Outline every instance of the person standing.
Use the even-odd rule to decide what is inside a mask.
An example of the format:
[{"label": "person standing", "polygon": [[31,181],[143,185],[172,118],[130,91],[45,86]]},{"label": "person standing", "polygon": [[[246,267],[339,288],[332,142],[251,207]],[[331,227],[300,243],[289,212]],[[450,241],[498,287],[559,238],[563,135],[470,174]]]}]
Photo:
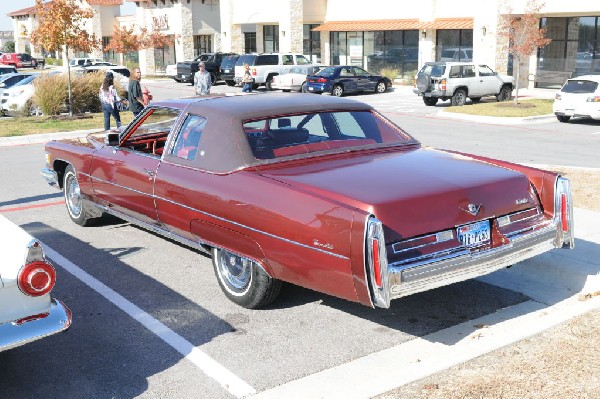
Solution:
[{"label": "person standing", "polygon": [[144,102],[142,90],[140,82],[141,76],[141,70],[138,68],[134,68],[132,76],[130,77],[128,89],[128,97],[130,109],[135,117],[143,110],[144,106]]},{"label": "person standing", "polygon": [[119,97],[117,91],[114,87],[114,76],[111,72],[107,72],[99,91],[99,98],[101,103],[104,116],[104,129],[108,131],[110,128],[110,116],[112,115],[115,120],[117,130],[121,127],[120,113],[116,106],[116,103],[125,101]]},{"label": "person standing", "polygon": [[199,66],[199,70],[194,74],[194,84],[196,91],[196,95],[206,95],[210,94],[211,83],[211,78],[210,73],[205,70],[205,66],[204,62],[200,62],[198,68]]},{"label": "person standing", "polygon": [[244,75],[242,79],[242,92],[252,92],[253,88],[253,82],[254,80],[251,75],[250,70],[249,64],[245,63],[244,62],[243,68],[244,66]]}]

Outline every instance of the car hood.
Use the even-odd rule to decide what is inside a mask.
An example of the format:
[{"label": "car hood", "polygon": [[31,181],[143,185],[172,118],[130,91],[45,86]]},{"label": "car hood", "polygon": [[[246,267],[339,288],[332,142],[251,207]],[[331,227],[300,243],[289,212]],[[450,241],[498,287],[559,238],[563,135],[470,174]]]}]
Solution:
[{"label": "car hood", "polygon": [[[526,176],[515,171],[453,153],[432,149],[420,148],[411,150],[374,152],[348,157],[326,157],[315,163],[315,158],[311,159],[312,163],[290,162],[271,169],[261,170],[263,175],[308,192],[360,209],[377,217],[391,232],[388,242],[451,228],[460,225],[529,208],[539,203]],[[477,214],[472,216],[468,211],[470,203],[480,208]]]}]

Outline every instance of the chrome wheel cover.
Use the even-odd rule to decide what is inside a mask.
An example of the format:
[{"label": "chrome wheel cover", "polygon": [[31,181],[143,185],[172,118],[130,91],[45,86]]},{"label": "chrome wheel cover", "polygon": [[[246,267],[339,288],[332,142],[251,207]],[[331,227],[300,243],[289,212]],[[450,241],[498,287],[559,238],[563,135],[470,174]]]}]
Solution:
[{"label": "chrome wheel cover", "polygon": [[386,84],[384,82],[380,82],[377,84],[376,91],[379,93],[384,93],[386,90]]},{"label": "chrome wheel cover", "polygon": [[69,212],[74,218],[78,218],[81,214],[82,208],[82,199],[79,185],[76,178],[73,174],[69,173],[66,180],[65,185],[65,198],[67,206]]},{"label": "chrome wheel cover", "polygon": [[249,259],[224,250],[219,250],[219,253],[217,263],[217,269],[220,279],[227,290],[233,295],[240,296],[245,294],[251,286],[253,262]]},{"label": "chrome wheel cover", "polygon": [[343,88],[340,86],[338,85],[334,87],[332,93],[334,96],[339,97],[343,94]]},{"label": "chrome wheel cover", "polygon": [[461,91],[460,91],[455,94],[456,100],[456,105],[461,106],[465,104],[466,102],[466,95]]}]

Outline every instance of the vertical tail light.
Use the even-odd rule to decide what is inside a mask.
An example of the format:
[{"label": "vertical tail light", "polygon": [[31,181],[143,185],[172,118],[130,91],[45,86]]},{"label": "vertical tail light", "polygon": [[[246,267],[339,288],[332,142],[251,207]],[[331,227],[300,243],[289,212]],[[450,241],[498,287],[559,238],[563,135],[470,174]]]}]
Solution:
[{"label": "vertical tail light", "polygon": [[446,85],[446,79],[442,79],[440,82],[440,89],[445,91],[447,86]]},{"label": "vertical tail light", "polygon": [[564,247],[574,248],[574,227],[573,208],[571,188],[569,179],[559,176],[556,181],[555,194],[555,220],[560,228],[560,233],[558,239],[557,246]]},{"label": "vertical tail light", "polygon": [[252,76],[256,76],[257,75],[256,68],[252,68],[251,71]]},{"label": "vertical tail light", "polygon": [[374,217],[370,217],[367,222],[365,239],[366,271],[368,277],[371,290],[373,304],[378,307],[389,308],[390,304],[390,296],[388,280],[387,259],[386,249],[382,223]]},{"label": "vertical tail light", "polygon": [[29,296],[41,296],[47,294],[52,290],[56,281],[56,273],[54,268],[50,263],[46,261],[41,245],[37,240],[33,240],[29,243],[25,260],[25,264],[18,273],[17,281],[19,289],[25,294]]}]

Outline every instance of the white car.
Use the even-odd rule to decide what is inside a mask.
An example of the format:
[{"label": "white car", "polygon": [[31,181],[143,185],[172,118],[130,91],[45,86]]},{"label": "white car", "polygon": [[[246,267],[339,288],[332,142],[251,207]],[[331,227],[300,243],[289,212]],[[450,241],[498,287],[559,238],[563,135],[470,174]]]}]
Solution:
[{"label": "white car", "polygon": [[169,78],[171,78],[179,82],[180,80],[177,79],[177,66],[176,64],[166,65],[166,76]]},{"label": "white car", "polygon": [[553,105],[553,113],[560,122],[567,122],[573,117],[580,117],[600,120],[600,75],[584,75],[572,79],[568,79],[559,92],[555,95],[555,99]]},{"label": "white car", "polygon": [[2,240],[0,240],[0,249],[3,255],[0,264],[0,351],[5,351],[66,330],[71,326],[72,318],[71,311],[61,302],[50,297],[50,292],[53,288],[56,280],[56,273],[54,268],[46,259],[40,243],[19,227],[0,215],[0,231],[2,231]]},{"label": "white car", "polygon": [[323,66],[316,66],[312,65],[310,66],[301,66],[291,67],[288,72],[273,77],[272,79],[271,86],[273,90],[281,90],[285,92],[295,91],[306,92],[305,88],[306,76],[315,74]]},{"label": "white car", "polygon": [[1,101],[2,113],[9,115],[15,115],[21,112],[22,108],[26,105],[28,101],[33,95],[34,91],[33,80],[37,78],[40,74],[32,74],[32,75],[22,80],[11,87],[4,90]]}]

